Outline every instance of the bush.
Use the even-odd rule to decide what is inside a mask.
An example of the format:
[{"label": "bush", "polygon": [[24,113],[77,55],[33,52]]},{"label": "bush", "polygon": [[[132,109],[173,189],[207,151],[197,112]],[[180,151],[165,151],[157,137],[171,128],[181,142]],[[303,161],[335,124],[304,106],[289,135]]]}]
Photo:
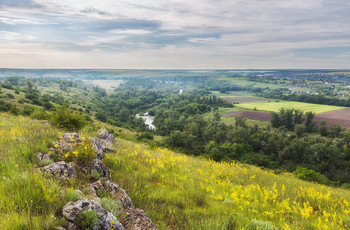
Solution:
[{"label": "bush", "polygon": [[35,107],[31,106],[25,105],[22,112],[23,115],[28,116],[32,114],[36,109]]},{"label": "bush", "polygon": [[147,132],[144,132],[140,134],[137,138],[137,140],[148,139],[149,140],[153,140],[154,138],[154,137],[151,133]]},{"label": "bush", "polygon": [[20,111],[18,107],[14,105],[13,104],[10,108],[9,112],[14,115],[19,115],[20,113]]},{"label": "bush", "polygon": [[10,99],[14,99],[15,98],[11,93],[7,93],[6,96],[6,97]]},{"label": "bush", "polygon": [[299,179],[315,182],[322,184],[329,184],[330,182],[327,177],[321,174],[314,171],[314,170],[303,167],[299,167],[292,173]]},{"label": "bush", "polygon": [[41,120],[45,120],[49,118],[49,116],[44,109],[40,109],[42,110],[36,110],[30,114],[30,118],[31,117],[35,119]]},{"label": "bush", "polygon": [[66,105],[65,103],[61,106],[56,108],[56,112],[55,113],[51,118],[51,123],[58,126],[72,131],[73,130],[78,130],[83,128],[87,123],[85,116],[76,111],[72,112]]},{"label": "bush", "polygon": [[90,166],[92,162],[96,157],[96,155],[95,151],[91,146],[91,142],[89,141],[85,141],[87,142],[84,142],[80,145],[72,152],[66,154],[65,157],[70,161],[76,161],[78,165],[83,167]]},{"label": "bush", "polygon": [[97,223],[98,219],[98,218],[94,210],[87,210],[79,215],[77,223],[78,221],[79,225],[79,229],[90,230],[90,229],[92,230],[95,224]]}]

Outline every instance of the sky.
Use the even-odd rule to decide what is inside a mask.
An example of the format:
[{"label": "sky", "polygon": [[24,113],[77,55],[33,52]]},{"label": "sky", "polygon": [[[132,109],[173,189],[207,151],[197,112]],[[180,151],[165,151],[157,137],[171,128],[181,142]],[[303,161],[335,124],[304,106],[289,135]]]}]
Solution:
[{"label": "sky", "polygon": [[88,68],[137,69],[276,69],[290,68],[311,69],[323,68],[328,69],[350,69],[350,1],[346,0],[333,1],[317,0],[162,0],[0,0],[0,68]]}]

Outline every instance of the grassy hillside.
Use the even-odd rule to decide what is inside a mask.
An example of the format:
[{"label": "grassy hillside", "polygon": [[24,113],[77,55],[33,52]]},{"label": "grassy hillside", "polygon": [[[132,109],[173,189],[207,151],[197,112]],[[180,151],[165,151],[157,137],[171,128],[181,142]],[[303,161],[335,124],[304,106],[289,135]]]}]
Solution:
[{"label": "grassy hillside", "polygon": [[35,153],[40,151],[44,153],[47,149],[58,136],[58,131],[44,123],[32,120],[28,118],[10,115],[2,113],[0,115],[0,220],[0,229],[48,229],[52,228],[57,224],[57,220],[54,215],[67,199],[59,197],[60,188],[52,179],[44,177],[36,168],[35,161],[36,163]]},{"label": "grassy hillside", "polygon": [[290,174],[277,175],[253,166],[243,165],[236,163],[219,163],[175,153],[165,149],[157,149],[151,150],[147,146],[135,144],[127,141],[119,140],[121,144],[120,151],[114,156],[108,156],[106,160],[108,166],[116,171],[113,176],[129,193],[136,204],[145,210],[156,225],[161,229],[278,229],[347,229],[350,225],[350,206],[350,191],[341,189],[331,188],[298,180]]},{"label": "grassy hillside", "polygon": [[[143,209],[159,229],[324,229],[347,229],[350,225],[350,192],[346,190],[331,188],[298,180],[289,174],[277,175],[252,166],[235,163],[219,163],[172,152],[161,148],[154,149],[145,145],[119,139],[120,144],[117,153],[107,155],[104,161],[112,170],[112,179],[127,190],[136,206]],[[45,152],[59,136],[59,131],[46,123],[19,116],[0,113],[0,229],[52,229],[61,223],[60,214],[62,207],[72,199],[72,189],[81,186],[79,181],[60,183],[54,179],[39,172],[37,168],[36,152]],[[83,133],[82,138],[93,135],[92,131]]]}]

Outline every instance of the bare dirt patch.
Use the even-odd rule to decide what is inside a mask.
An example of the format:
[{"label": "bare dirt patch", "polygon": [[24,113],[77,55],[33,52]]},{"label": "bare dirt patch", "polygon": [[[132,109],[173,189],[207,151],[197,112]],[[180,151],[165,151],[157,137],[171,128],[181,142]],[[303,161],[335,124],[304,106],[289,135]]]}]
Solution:
[{"label": "bare dirt patch", "polygon": [[225,113],[221,114],[222,116],[227,117],[235,117],[237,115],[241,115],[246,118],[251,120],[264,121],[270,121],[271,119],[271,114],[269,113],[260,112],[246,111],[239,111],[237,112]]},{"label": "bare dirt patch", "polygon": [[350,128],[350,108],[346,108],[346,109],[337,110],[323,113],[315,115],[314,121],[315,120],[319,122],[324,121],[325,121],[329,127],[332,124],[336,124],[342,127],[349,128]]},{"label": "bare dirt patch", "polygon": [[263,98],[251,97],[247,97],[243,96],[241,97],[221,97],[224,101],[232,103],[237,102],[242,103],[257,102],[261,102],[268,101],[267,99]]}]

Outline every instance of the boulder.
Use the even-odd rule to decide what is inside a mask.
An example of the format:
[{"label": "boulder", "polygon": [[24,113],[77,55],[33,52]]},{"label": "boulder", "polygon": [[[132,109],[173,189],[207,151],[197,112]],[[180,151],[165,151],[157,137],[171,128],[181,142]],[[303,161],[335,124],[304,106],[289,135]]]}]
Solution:
[{"label": "boulder", "polygon": [[102,139],[106,139],[110,134],[109,133],[106,129],[100,129],[100,131],[99,129],[97,133],[98,137],[98,138]]},{"label": "boulder", "polygon": [[124,208],[134,208],[133,202],[125,191],[124,189],[120,188],[118,184],[107,179],[103,178],[91,184],[90,183],[90,188],[91,188],[94,194],[94,196],[98,196],[96,195],[98,191],[103,190],[107,192],[111,198],[115,199],[115,200],[118,204]]},{"label": "boulder", "polygon": [[39,152],[36,156],[39,161],[47,160],[51,160],[50,155],[49,153],[45,154]]},{"label": "boulder", "polygon": [[94,148],[96,152],[97,156],[98,159],[102,159],[103,153],[105,149],[103,140],[96,137],[92,138],[90,138],[92,148]]},{"label": "boulder", "polygon": [[143,210],[131,208],[126,210],[126,219],[125,217],[124,225],[126,229],[135,230],[155,230],[157,229],[150,219],[147,216]]},{"label": "boulder", "polygon": [[110,179],[110,169],[103,163],[98,159],[96,159],[92,162],[91,173],[95,173],[96,172],[102,176],[102,177],[106,177],[106,178]]},{"label": "boulder", "polygon": [[63,155],[64,154],[70,151],[71,150],[75,149],[74,148],[72,144],[72,143],[57,141],[56,141],[54,145],[54,149],[55,153]]},{"label": "boulder", "polygon": [[64,179],[75,178],[76,176],[76,172],[73,166],[63,161],[59,162],[53,163],[44,167],[43,170],[44,172],[49,173],[59,178]]},{"label": "boulder", "polygon": [[122,230],[126,229],[123,226],[112,213],[102,208],[102,206],[96,201],[85,198],[75,202],[71,202],[64,206],[62,210],[63,216],[70,222],[76,225],[78,227],[75,229],[81,229],[81,225],[80,220],[81,214],[89,210],[93,210],[98,218],[97,222],[92,226],[92,229],[101,230],[108,230],[112,229],[117,230]]},{"label": "boulder", "polygon": [[107,138],[105,140],[105,145],[109,147],[113,146],[113,144],[115,144],[117,142],[113,135],[111,134],[109,134]]},{"label": "boulder", "polygon": [[66,133],[61,136],[64,141],[68,143],[80,143],[81,141],[79,137],[79,134],[77,133]]},{"label": "boulder", "polygon": [[97,156],[98,159],[102,159],[103,155],[103,152],[116,152],[114,149],[110,148],[113,144],[117,143],[114,137],[110,134],[109,134],[111,137],[108,136],[106,140],[101,139],[97,137],[91,138],[90,139],[92,148],[94,148],[96,152]]}]

